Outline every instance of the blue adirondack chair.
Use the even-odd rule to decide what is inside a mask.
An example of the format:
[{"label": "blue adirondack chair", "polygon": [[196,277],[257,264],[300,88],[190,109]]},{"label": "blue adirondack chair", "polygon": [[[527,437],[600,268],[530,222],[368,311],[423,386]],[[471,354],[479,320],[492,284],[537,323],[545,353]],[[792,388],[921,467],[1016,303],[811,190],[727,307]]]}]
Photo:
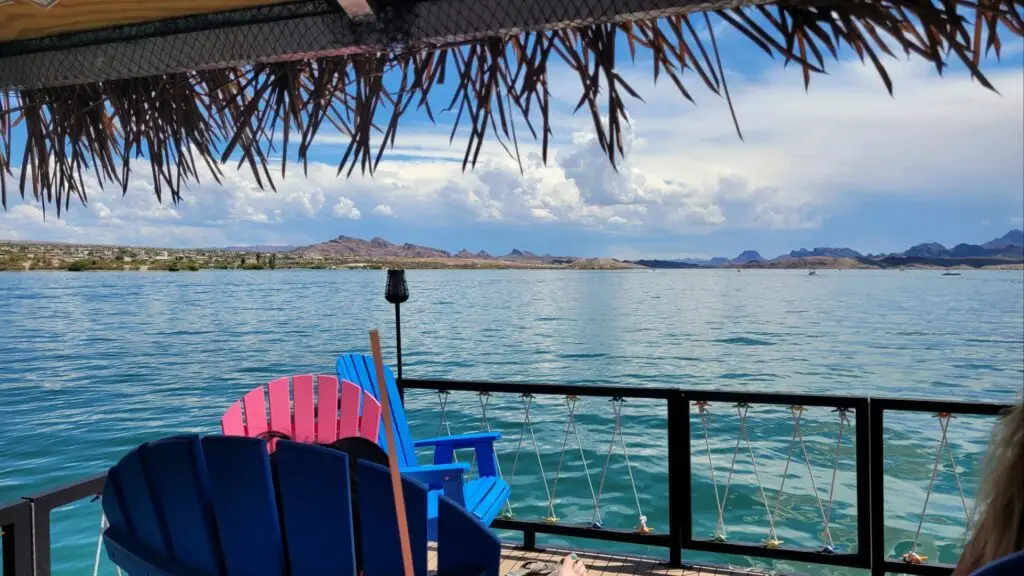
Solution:
[{"label": "blue adirondack chair", "polygon": [[[414,440],[409,429],[404,408],[391,370],[385,367],[385,383],[387,387],[400,468],[402,472],[427,484],[431,491],[428,510],[431,534],[437,517],[435,504],[438,494],[443,494],[463,506],[486,525],[490,525],[510,496],[510,486],[499,475],[494,442],[502,437],[500,433],[488,432]],[[359,354],[342,354],[336,362],[337,378],[358,384],[377,399],[382,400],[372,357]],[[470,468],[464,463],[455,463],[453,457],[455,449],[474,449],[479,477],[468,481],[464,478]],[[433,465],[419,466],[414,448],[434,447]],[[377,441],[385,448],[385,423],[382,419]]]},{"label": "blue adirondack chair", "polygon": [[[276,447],[276,474],[271,470],[266,441],[252,438],[190,435],[145,444],[127,454],[109,472],[102,496],[102,507],[110,525],[102,535],[109,558],[117,565],[133,576],[215,576],[356,575],[355,541],[358,530],[364,576],[404,576],[393,493],[387,468],[363,461],[358,461],[358,490],[354,500],[350,488],[349,458],[343,453],[313,445],[282,441]],[[439,576],[499,576],[500,542],[474,517],[446,497],[437,498],[439,517],[437,568]],[[402,478],[415,576],[427,576],[427,489],[421,483]],[[352,504],[358,504],[358,525],[353,525]]]}]

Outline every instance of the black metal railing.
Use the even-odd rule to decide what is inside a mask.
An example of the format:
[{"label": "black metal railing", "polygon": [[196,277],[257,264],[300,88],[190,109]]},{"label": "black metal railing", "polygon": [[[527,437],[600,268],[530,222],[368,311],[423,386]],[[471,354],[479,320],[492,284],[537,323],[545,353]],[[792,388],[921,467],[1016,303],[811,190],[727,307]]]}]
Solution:
[{"label": "black metal railing", "polygon": [[2,533],[3,563],[3,576],[13,575],[18,576],[28,575],[49,576],[51,569],[51,530],[50,515],[53,510],[86,499],[98,498],[102,492],[106,475],[101,474],[31,496],[23,497],[20,501],[0,509],[0,529]]},{"label": "black metal railing", "polygon": [[[911,564],[889,558],[884,533],[885,523],[884,418],[887,412],[996,416],[1008,406],[1000,404],[882,399],[835,396],[624,387],[412,379],[403,379],[404,389],[449,393],[461,392],[577,398],[605,398],[616,401],[633,400],[661,403],[666,424],[665,475],[667,479],[667,529],[651,532],[502,517],[493,522],[494,529],[521,532],[523,548],[536,548],[538,534],[652,546],[667,549],[671,566],[681,566],[685,550],[867,569],[875,576],[889,572],[939,576],[949,576],[952,566],[933,564]],[[694,514],[691,490],[695,469],[693,414],[705,409],[708,403],[738,406],[762,405],[781,406],[793,411],[807,407],[822,407],[852,414],[853,466],[856,483],[854,503],[856,547],[843,551],[697,538],[694,534]],[[103,474],[59,489],[24,498],[0,509],[3,576],[50,576],[50,514],[54,509],[101,494],[104,478]]]},{"label": "black metal railing", "polygon": [[871,399],[869,406],[871,430],[869,441],[870,479],[870,514],[871,520],[870,543],[872,574],[881,574],[890,572],[928,576],[946,575],[952,573],[952,567],[900,562],[889,559],[886,554],[886,545],[884,537],[886,503],[885,498],[885,472],[883,460],[885,442],[884,425],[886,412],[913,412],[937,415],[955,415],[997,416],[1011,406],[997,404],[896,399]]},{"label": "black metal railing", "polygon": [[[885,537],[885,508],[883,445],[885,440],[884,413],[893,411],[914,412],[931,415],[963,415],[996,416],[1009,407],[1003,404],[870,398],[820,395],[673,389],[669,388],[604,386],[412,379],[405,379],[403,385],[408,390],[425,390],[447,394],[455,392],[570,397],[593,397],[663,401],[667,425],[666,468],[668,502],[668,530],[646,534],[637,531],[504,518],[491,524],[495,529],[522,532],[524,548],[536,548],[538,534],[653,546],[667,549],[671,566],[680,566],[685,550],[864,569],[876,575],[888,572],[937,576],[949,576],[954,566],[934,563],[916,564],[888,557]],[[697,538],[694,534],[694,513],[691,496],[691,484],[695,476],[695,457],[692,442],[695,431],[691,415],[711,403],[736,406],[767,405],[802,410],[806,407],[821,407],[852,415],[853,460],[856,483],[854,504],[856,545],[849,553],[829,548],[804,548]]]}]

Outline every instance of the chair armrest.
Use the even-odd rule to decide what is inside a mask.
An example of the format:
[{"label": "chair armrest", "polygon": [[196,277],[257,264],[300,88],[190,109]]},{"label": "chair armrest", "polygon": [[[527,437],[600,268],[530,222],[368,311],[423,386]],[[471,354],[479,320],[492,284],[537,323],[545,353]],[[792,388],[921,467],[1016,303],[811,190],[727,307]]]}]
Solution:
[{"label": "chair armrest", "polygon": [[494,446],[494,442],[503,436],[498,432],[481,432],[479,433],[440,437],[418,440],[414,441],[414,447],[434,446],[434,465],[445,465],[454,462],[454,453],[456,449],[470,448],[474,449],[477,466],[480,476],[498,476],[497,470],[498,466]]},{"label": "chair armrest", "polygon": [[414,447],[439,446],[445,446],[454,449],[475,447],[478,444],[485,442],[491,443],[502,438],[501,432],[481,432],[478,433],[430,438],[414,440]]},{"label": "chair armrest", "polygon": [[469,464],[465,463],[452,463],[450,464],[440,464],[416,466],[402,469],[401,473],[411,478],[428,485],[439,485],[450,481],[455,480],[461,483],[462,476],[469,472]]},{"label": "chair armrest", "polygon": [[412,467],[401,470],[402,474],[427,485],[428,489],[432,491],[439,490],[451,498],[461,506],[465,505],[463,490],[463,477],[469,470],[469,465],[465,463],[448,463]]}]

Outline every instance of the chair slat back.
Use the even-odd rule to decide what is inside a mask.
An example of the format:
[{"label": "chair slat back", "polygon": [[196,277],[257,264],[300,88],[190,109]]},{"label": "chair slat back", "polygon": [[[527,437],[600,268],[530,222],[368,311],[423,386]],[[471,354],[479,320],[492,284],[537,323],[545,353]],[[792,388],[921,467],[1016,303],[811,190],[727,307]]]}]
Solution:
[{"label": "chair slat back", "polygon": [[154,500],[142,466],[139,449],[127,454],[109,473],[104,489],[102,504],[106,516],[111,527],[131,535],[148,549],[160,554],[169,555],[170,550],[154,505]]},{"label": "chair slat back", "polygon": [[289,378],[284,377],[272,381],[267,385],[270,409],[270,430],[285,434],[290,438],[294,437],[292,422],[292,415]]},{"label": "chair slat back", "polygon": [[[363,567],[366,574],[385,575],[403,575],[404,569],[397,516],[393,507],[394,497],[388,468],[370,462],[360,461],[357,473],[359,485],[358,496],[359,501]],[[427,576],[427,540],[428,534],[427,515],[428,495],[425,485],[403,478],[402,483],[410,541],[414,576]],[[380,505],[381,502],[391,502],[392,506],[390,510]]]},{"label": "chair slat back", "polygon": [[236,401],[231,405],[222,418],[221,425],[222,434],[229,436],[245,436],[245,427],[242,415],[242,405],[241,401]]},{"label": "chair slat back", "polygon": [[264,388],[261,386],[250,391],[243,398],[243,404],[245,416],[245,436],[253,438],[268,431],[268,427],[264,395]]},{"label": "chair slat back", "polygon": [[[413,446],[413,441],[408,425],[404,408],[391,370],[385,366],[385,381],[383,385],[388,386],[388,394],[400,466],[405,467],[415,466],[417,463]],[[377,381],[373,360],[370,356],[358,354],[344,354],[339,357],[336,364],[337,373],[339,378],[349,380],[358,384],[365,390],[370,392],[376,400],[381,398],[380,385]],[[378,438],[385,438],[384,422],[382,418],[379,427]]]},{"label": "chair slat back", "polygon": [[[103,536],[110,558],[130,573],[157,576],[208,576],[258,574],[262,576],[283,576],[287,574],[355,574],[355,542],[358,529],[365,576],[401,576],[403,570],[393,492],[386,467],[360,460],[357,468],[359,516],[358,527],[354,522],[349,458],[342,452],[298,442],[280,441],[276,454],[277,474],[273,473],[266,440],[241,437],[189,435],[144,444],[128,454],[109,471],[101,505],[110,524]],[[497,576],[501,550],[495,537],[464,509],[441,496],[440,515],[439,565],[461,574]],[[427,576],[427,486],[402,478],[415,576]]]},{"label": "chair slat back", "polygon": [[[216,574],[222,572],[223,561],[210,501],[207,475],[198,436],[169,438],[145,445],[135,453],[140,466],[136,467],[133,460],[128,468],[119,465],[120,472],[111,479],[114,489],[122,496],[120,510],[128,512],[127,516],[132,518],[131,527],[140,540],[155,551],[164,553],[167,558],[204,573]],[[128,503],[128,495],[133,493],[135,497]],[[153,537],[156,532],[160,533],[160,539]]]},{"label": "chair slat back", "polygon": [[342,379],[341,382],[341,417],[339,423],[339,429],[338,438],[344,438],[357,436],[359,428],[360,401],[362,392],[361,388],[356,384],[350,381]]},{"label": "chair slat back", "polygon": [[362,414],[360,418],[360,423],[359,436],[374,442],[378,442],[378,438],[382,425],[381,406],[377,399],[372,396],[368,391],[363,391],[362,408]]},{"label": "chair slat back", "polygon": [[279,518],[266,441],[241,437],[211,436],[203,439],[201,444],[209,480],[212,504],[219,531],[219,537],[228,574],[284,574],[286,570]]},{"label": "chair slat back", "polygon": [[[325,448],[291,442],[281,442],[277,451],[279,495],[287,544],[288,558],[293,574],[355,574],[355,558],[348,458],[342,453]],[[380,512],[382,505],[379,501],[368,509],[371,514]]]},{"label": "chair slat back", "polygon": [[144,452],[143,461],[152,492],[169,537],[174,560],[206,572],[215,573],[221,572],[222,561],[210,497],[208,479],[198,436],[189,436],[165,439],[150,444],[148,450]]},{"label": "chair slat back", "polygon": [[[262,387],[251,390],[241,400],[231,405],[220,422],[223,435],[256,437],[269,431],[284,434],[297,442],[327,444],[343,438],[364,437],[376,443],[382,430],[381,419],[381,406],[370,390],[350,381],[343,381],[339,384],[337,377],[330,375],[321,375],[314,380],[314,375],[296,375],[291,378],[279,378]],[[270,452],[275,451],[277,438],[269,441]],[[267,417],[266,405],[269,405],[269,421]]]},{"label": "chair slat back", "polygon": [[337,377],[321,375],[318,379],[317,437],[318,443],[331,443],[337,439],[338,427],[338,413],[339,391]]},{"label": "chair slat back", "polygon": [[[493,560],[501,557],[501,543],[475,516],[466,513],[464,509],[451,499],[443,495],[438,495],[438,547],[437,574],[481,574],[481,576],[499,576],[500,563]],[[482,567],[486,570],[480,573]]]},{"label": "chair slat back", "polygon": [[313,375],[297,375],[292,378],[293,413],[294,429],[293,438],[297,441],[305,443],[312,443],[316,441],[316,410]]}]

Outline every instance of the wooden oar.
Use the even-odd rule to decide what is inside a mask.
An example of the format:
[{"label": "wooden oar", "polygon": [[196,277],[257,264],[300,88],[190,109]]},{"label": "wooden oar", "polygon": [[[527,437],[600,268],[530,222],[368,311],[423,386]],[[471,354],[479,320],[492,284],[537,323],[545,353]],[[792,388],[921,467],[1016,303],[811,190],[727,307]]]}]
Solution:
[{"label": "wooden oar", "polygon": [[381,402],[389,460],[390,475],[394,496],[405,576],[413,576],[413,568],[411,554],[411,546],[403,491],[397,457],[397,451],[392,422],[392,417],[385,376],[380,344],[379,334],[377,330],[370,330],[370,336],[372,352],[374,358],[377,381],[381,396]]}]

